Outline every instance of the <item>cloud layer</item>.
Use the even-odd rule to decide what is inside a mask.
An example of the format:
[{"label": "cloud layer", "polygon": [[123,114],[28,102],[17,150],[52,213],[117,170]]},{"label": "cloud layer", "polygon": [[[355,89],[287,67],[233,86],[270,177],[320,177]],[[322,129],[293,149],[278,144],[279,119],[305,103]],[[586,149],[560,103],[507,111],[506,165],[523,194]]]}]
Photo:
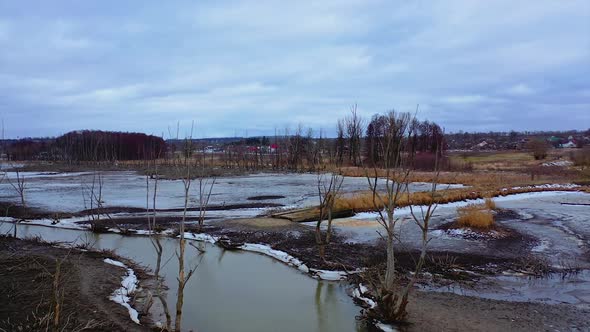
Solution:
[{"label": "cloud layer", "polygon": [[419,117],[437,121],[449,131],[565,129],[585,129],[590,126],[590,1],[402,1],[356,0],[336,1],[180,1],[158,2],[132,1],[60,1],[48,2],[0,1],[0,111],[9,137],[57,135],[75,129],[104,129],[165,134],[179,122],[186,129],[194,119],[197,137],[268,134],[301,123],[333,134],[336,118],[343,116],[354,102],[364,116],[392,109],[411,112],[420,103]]}]

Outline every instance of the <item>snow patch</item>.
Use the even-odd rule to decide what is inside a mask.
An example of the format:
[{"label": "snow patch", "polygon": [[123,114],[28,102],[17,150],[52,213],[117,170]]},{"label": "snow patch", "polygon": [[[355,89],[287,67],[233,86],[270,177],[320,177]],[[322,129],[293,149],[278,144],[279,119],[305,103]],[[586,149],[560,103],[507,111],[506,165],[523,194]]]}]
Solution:
[{"label": "snow patch", "polygon": [[376,307],[377,305],[375,301],[370,298],[363,296],[364,294],[368,292],[368,290],[364,285],[360,284],[359,283],[359,287],[354,289],[352,293],[353,297],[359,300],[364,302],[366,304],[372,309]]},{"label": "snow patch", "polygon": [[129,304],[130,300],[130,296],[135,292],[137,285],[138,280],[133,270],[127,267],[124,263],[107,258],[103,260],[104,262],[115,266],[123,268],[127,270],[127,275],[123,279],[121,283],[122,287],[115,290],[109,298],[111,300],[122,305],[128,310],[130,317],[136,324],[140,324],[138,316],[138,312]]},{"label": "snow patch", "polygon": [[[215,244],[219,238],[208,234],[202,233],[197,233],[197,234],[185,232],[184,237],[187,239],[199,241],[206,242],[213,244]],[[179,236],[176,237],[180,237],[180,234]]]},{"label": "snow patch", "polygon": [[395,332],[398,330],[393,327],[393,326],[383,323],[379,322],[374,325],[382,331],[387,332]]},{"label": "snow patch", "polygon": [[538,244],[531,249],[532,253],[533,252],[539,253],[547,251],[550,247],[550,242],[546,240],[541,240]]},{"label": "snow patch", "polygon": [[505,235],[501,233],[494,230],[486,231],[475,231],[471,229],[467,228],[453,228],[455,229],[439,230],[434,230],[429,233],[436,237],[446,236],[455,237],[459,237],[468,240],[495,239],[499,239],[504,237]]},{"label": "snow patch", "polygon": [[569,166],[573,165],[573,162],[568,160],[560,160],[558,161],[546,162],[541,165],[543,166]]},{"label": "snow patch", "polygon": [[262,244],[255,244],[247,243],[239,247],[240,249],[259,253],[267,255],[287,264],[298,267],[305,265],[300,260],[292,256],[285,252],[278,250],[272,249],[270,246]]},{"label": "snow patch", "polygon": [[318,277],[319,279],[333,281],[337,281],[346,279],[348,275],[348,273],[344,271],[318,270],[320,269],[310,269],[310,273]]}]

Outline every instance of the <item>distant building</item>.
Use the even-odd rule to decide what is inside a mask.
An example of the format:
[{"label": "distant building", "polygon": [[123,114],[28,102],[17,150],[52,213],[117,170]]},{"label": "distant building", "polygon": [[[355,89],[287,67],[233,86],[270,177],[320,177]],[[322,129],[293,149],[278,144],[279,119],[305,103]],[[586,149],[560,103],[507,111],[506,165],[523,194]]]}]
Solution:
[{"label": "distant building", "polygon": [[577,144],[571,141],[568,142],[560,145],[561,148],[573,148],[577,147]]}]

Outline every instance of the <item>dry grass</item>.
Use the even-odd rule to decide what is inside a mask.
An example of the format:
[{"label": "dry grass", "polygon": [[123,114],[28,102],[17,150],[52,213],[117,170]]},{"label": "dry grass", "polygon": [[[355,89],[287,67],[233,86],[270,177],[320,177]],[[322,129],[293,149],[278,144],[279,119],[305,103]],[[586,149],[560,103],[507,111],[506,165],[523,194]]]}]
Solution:
[{"label": "dry grass", "polygon": [[[439,204],[443,204],[460,201],[479,199],[485,199],[485,205],[491,210],[496,210],[496,205],[492,198],[495,197],[524,193],[561,190],[559,191],[581,191],[590,192],[590,187],[584,186],[585,187],[572,188],[568,187],[560,188],[550,188],[528,187],[489,189],[462,188],[443,190],[436,192],[434,199],[429,192],[416,192],[409,195],[405,194],[398,198],[397,207],[402,207],[410,205],[427,205],[433,202]],[[335,203],[335,210],[352,210],[356,212],[373,211],[384,208],[377,197],[374,201],[373,198],[373,193],[369,191],[361,193],[358,193],[351,196],[343,196],[338,198]],[[385,197],[385,193],[382,193],[383,197]]]},{"label": "dry grass", "polygon": [[486,207],[490,210],[496,210],[496,205],[493,199],[488,197],[488,198],[485,199],[485,203],[484,203]]},{"label": "dry grass", "polygon": [[[492,188],[502,186],[512,186],[542,183],[546,183],[551,179],[546,178],[536,181],[532,181],[530,174],[515,172],[501,172],[479,171],[477,172],[439,172],[438,179],[438,183],[451,184],[461,184],[486,188]],[[340,173],[345,176],[358,177],[364,177],[368,174],[374,178],[376,172],[379,177],[386,177],[386,170],[382,169],[370,169],[366,170],[359,167],[345,167],[339,169]],[[437,175],[433,172],[413,171],[408,178],[412,182],[431,182],[437,179]],[[445,185],[440,185],[439,188],[443,189]]]},{"label": "dry grass", "polygon": [[483,230],[488,230],[494,226],[494,217],[491,209],[485,204],[471,204],[457,209],[458,217],[456,224],[460,227],[466,227],[475,228]]}]

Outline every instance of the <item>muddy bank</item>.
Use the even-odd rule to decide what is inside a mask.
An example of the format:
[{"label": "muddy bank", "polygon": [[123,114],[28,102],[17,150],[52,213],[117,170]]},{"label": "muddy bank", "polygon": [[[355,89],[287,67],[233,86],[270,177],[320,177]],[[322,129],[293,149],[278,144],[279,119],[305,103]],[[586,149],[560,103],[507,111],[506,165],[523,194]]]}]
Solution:
[{"label": "muddy bank", "polygon": [[551,305],[536,303],[497,301],[446,293],[425,292],[419,291],[413,293],[409,302],[408,310],[409,314],[408,320],[410,323],[400,328],[401,331],[501,331],[590,331],[590,309],[581,309],[571,305]]},{"label": "muddy bank", "polygon": [[[50,211],[34,207],[24,207],[19,204],[0,201],[0,217],[10,217],[23,222],[30,220],[46,219],[53,220],[54,223],[58,223],[63,219],[88,217],[78,222],[80,224],[98,223],[99,226],[141,229],[148,229],[147,222],[147,215],[148,211],[144,208],[129,207],[123,206],[109,206],[92,209],[87,209],[76,212]],[[254,202],[250,203],[213,205],[207,207],[206,212],[219,211],[229,211],[247,209],[260,209],[262,214],[262,209],[277,208],[283,207],[283,204],[268,202]],[[150,215],[155,212],[158,218],[158,226],[165,226],[172,227],[181,221],[184,209],[180,208],[163,209],[149,210]],[[187,209],[188,214],[186,218],[186,222],[196,222],[200,219],[193,212],[199,212],[199,208],[192,207]],[[213,219],[205,215],[204,220]],[[95,217],[100,213],[100,218]]]},{"label": "muddy bank", "polygon": [[[281,250],[302,261],[309,267],[315,269],[353,271],[385,263],[385,243],[381,241],[374,243],[348,243],[346,237],[340,236],[336,231],[332,236],[332,242],[325,247],[325,259],[319,256],[319,249],[315,241],[315,231],[303,225],[270,218],[230,220],[210,225],[205,225],[203,232],[209,234],[225,238],[237,246],[244,243],[264,243],[277,250]],[[453,279],[464,279],[460,270],[479,271],[488,274],[498,273],[508,270],[520,269],[521,264],[519,259],[502,256],[498,257],[445,251],[429,251],[425,271],[447,276]],[[400,247],[396,253],[397,265],[400,271],[410,271],[414,269],[415,263],[419,255],[418,251]]]},{"label": "muddy bank", "polygon": [[[136,293],[136,300],[132,305],[139,309],[142,326],[131,321],[128,310],[109,299],[113,292],[121,286],[121,281],[126,273],[125,269],[105,263],[103,259],[114,256],[104,253],[57,248],[49,244],[34,240],[22,240],[6,237],[0,237],[0,301],[2,305],[0,311],[0,330],[11,331],[22,331],[52,329],[55,315],[55,303],[60,303],[59,329],[68,331],[86,329],[97,331],[148,331],[149,320],[141,315],[141,308],[145,306],[144,292]],[[137,267],[133,267],[140,280],[146,280],[148,276]],[[62,262],[59,266],[59,278],[56,278],[58,262]],[[124,261],[129,267],[133,263]]]}]

